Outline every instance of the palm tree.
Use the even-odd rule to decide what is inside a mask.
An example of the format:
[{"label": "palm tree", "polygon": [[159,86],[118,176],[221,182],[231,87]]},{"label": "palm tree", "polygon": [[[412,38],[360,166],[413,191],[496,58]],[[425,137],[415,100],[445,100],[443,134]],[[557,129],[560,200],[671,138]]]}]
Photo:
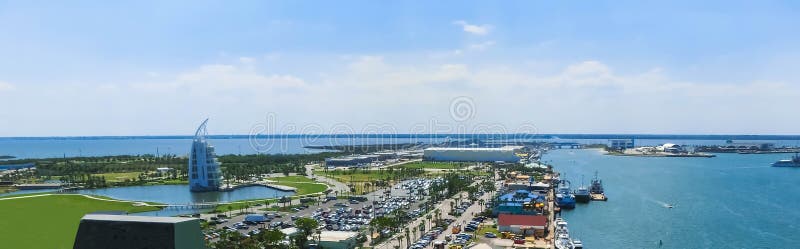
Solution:
[{"label": "palm tree", "polygon": [[481,208],[481,213],[483,212],[484,204],[485,204],[485,200],[483,199],[479,199],[478,202]]},{"label": "palm tree", "polygon": [[370,241],[370,245],[374,245],[374,241],[373,239],[375,228],[376,227],[370,226],[369,229],[369,233],[370,231],[368,238]]},{"label": "palm tree", "polygon": [[432,229],[432,223],[431,225],[432,216],[431,214],[427,214],[426,217],[426,218],[428,222],[429,227],[428,230],[431,229]]},{"label": "palm tree", "polygon": [[454,201],[450,201],[449,206],[450,204],[450,213],[453,213],[454,209],[455,203]]},{"label": "palm tree", "polygon": [[410,243],[410,230],[409,228],[405,228],[405,235],[406,241],[406,245],[409,245]]},{"label": "palm tree", "polygon": [[436,215],[437,225],[440,222],[441,218],[441,210],[439,209],[435,209],[434,212]]},{"label": "palm tree", "polygon": [[396,237],[398,243],[398,247],[402,247],[402,241],[404,237],[403,235],[398,235],[400,236]]}]

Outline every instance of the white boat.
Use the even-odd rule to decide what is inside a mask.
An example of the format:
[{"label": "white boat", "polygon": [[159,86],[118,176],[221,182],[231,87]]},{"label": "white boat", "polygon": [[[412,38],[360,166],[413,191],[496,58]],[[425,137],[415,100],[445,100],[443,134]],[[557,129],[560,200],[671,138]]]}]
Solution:
[{"label": "white boat", "polygon": [[582,242],[580,240],[574,239],[576,240],[573,240],[574,249],[582,249],[583,247]]},{"label": "white boat", "polygon": [[555,247],[558,249],[575,249],[574,243],[570,238],[568,229],[567,227],[568,223],[562,218],[556,218]]},{"label": "white boat", "polygon": [[772,164],[773,167],[800,167],[800,156],[797,155],[799,154],[795,154],[791,159],[788,159],[780,160]]}]

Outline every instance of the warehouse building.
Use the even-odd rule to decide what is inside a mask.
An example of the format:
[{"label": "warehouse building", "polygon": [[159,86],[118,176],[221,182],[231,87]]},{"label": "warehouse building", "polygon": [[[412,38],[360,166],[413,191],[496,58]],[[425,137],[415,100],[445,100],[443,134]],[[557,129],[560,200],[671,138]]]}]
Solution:
[{"label": "warehouse building", "polygon": [[190,218],[160,217],[117,215],[90,214],[84,216],[80,222],[73,249],[104,249],[108,248],[125,249],[158,248],[171,249],[200,249],[205,248],[199,220]]},{"label": "warehouse building", "polygon": [[423,160],[430,161],[445,161],[468,162],[508,162],[515,163],[520,161],[520,157],[516,155],[520,147],[518,146],[505,146],[507,147],[493,148],[456,148],[448,147],[428,148],[424,150]]},{"label": "warehouse building", "polygon": [[498,231],[503,232],[509,232],[515,234],[534,235],[540,238],[544,237],[545,230],[547,226],[547,217],[542,215],[522,215],[500,214],[498,217]]}]

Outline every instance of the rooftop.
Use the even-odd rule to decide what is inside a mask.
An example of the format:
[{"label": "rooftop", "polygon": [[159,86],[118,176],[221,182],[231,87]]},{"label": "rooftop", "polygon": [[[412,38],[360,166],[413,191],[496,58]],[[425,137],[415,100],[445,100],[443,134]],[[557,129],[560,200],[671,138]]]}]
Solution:
[{"label": "rooftop", "polygon": [[482,147],[472,147],[468,148],[452,147],[434,147],[430,148],[426,148],[425,151],[512,151],[516,149],[512,147],[510,147],[490,148]]},{"label": "rooftop", "polygon": [[94,214],[86,214],[81,220],[93,220],[114,221],[137,222],[160,223],[179,223],[188,221],[197,220],[193,218],[167,217],[142,216],[122,215],[95,214]]},{"label": "rooftop", "polygon": [[540,215],[520,215],[504,214],[500,214],[498,218],[498,225],[503,226],[521,225],[522,226],[537,226],[542,227],[546,226],[547,220],[546,216]]},{"label": "rooftop", "polygon": [[322,231],[320,235],[320,240],[323,241],[340,241],[345,240],[356,237],[358,234],[357,232],[343,231]]}]

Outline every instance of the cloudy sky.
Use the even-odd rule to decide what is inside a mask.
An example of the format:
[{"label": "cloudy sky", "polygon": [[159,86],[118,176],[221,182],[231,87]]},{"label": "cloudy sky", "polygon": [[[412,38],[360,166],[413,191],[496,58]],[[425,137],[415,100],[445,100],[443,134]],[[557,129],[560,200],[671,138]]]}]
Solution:
[{"label": "cloudy sky", "polygon": [[540,133],[766,134],[799,134],[800,126],[800,6],[793,2],[753,1],[669,1],[663,4],[646,1],[506,1],[502,3],[461,1],[148,1],[81,2],[0,1],[0,136],[163,135],[186,135],[207,116],[211,134],[246,134],[265,123],[279,133],[299,133],[310,127],[325,132],[385,130],[402,133],[471,131],[480,126],[509,131],[525,129]]}]

